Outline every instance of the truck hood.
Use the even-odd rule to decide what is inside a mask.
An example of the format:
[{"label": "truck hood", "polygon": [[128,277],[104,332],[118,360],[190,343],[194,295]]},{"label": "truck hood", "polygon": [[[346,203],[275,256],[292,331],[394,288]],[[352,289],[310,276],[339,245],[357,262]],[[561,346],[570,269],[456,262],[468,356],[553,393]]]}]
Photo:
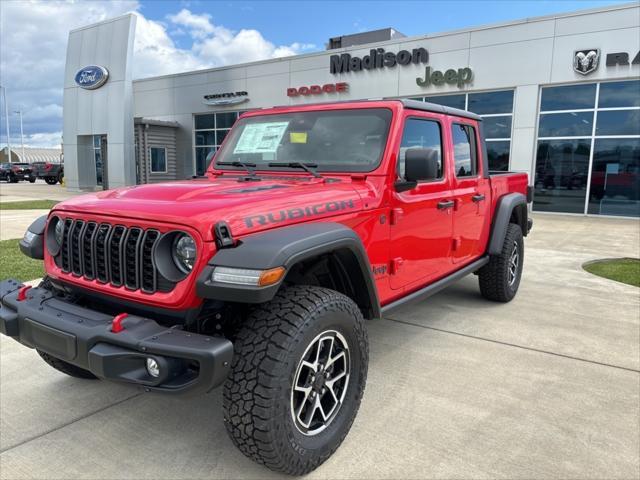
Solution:
[{"label": "truck hood", "polygon": [[202,234],[205,241],[212,241],[212,226],[219,221],[227,222],[235,236],[285,225],[356,212],[363,208],[362,193],[357,190],[350,178],[317,178],[299,176],[277,177],[264,177],[259,181],[240,181],[237,176],[224,175],[216,177],[182,181],[143,185],[81,195],[56,205],[54,211],[69,212],[99,216],[122,217],[194,227]]}]

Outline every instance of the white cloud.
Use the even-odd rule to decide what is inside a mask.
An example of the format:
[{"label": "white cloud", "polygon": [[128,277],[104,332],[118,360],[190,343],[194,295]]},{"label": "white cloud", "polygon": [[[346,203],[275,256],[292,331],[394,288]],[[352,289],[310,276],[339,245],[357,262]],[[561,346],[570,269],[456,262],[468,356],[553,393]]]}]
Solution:
[{"label": "white cloud", "polygon": [[184,7],[178,14],[166,17],[171,23],[188,32],[194,41],[191,51],[194,56],[211,67],[288,56],[297,54],[303,51],[314,49],[316,45],[296,42],[290,45],[277,46],[265,39],[261,33],[254,29],[242,29],[236,32],[225,27],[213,24],[209,14],[195,14]]},{"label": "white cloud", "polygon": [[[32,146],[58,146],[62,121],[62,104],[64,65],[68,32],[73,29],[130,12],[137,13],[137,30],[134,45],[134,78],[162,75],[244,62],[287,56],[314,49],[316,45],[297,42],[287,45],[275,45],[254,29],[231,30],[223,26],[214,24],[211,15],[193,13],[188,8],[188,3],[176,14],[168,15],[165,22],[151,20],[139,13],[140,5],[137,0],[79,2],[75,0],[61,1],[18,1],[8,2],[0,0],[0,83],[8,89],[10,111],[21,109],[23,113],[25,136]],[[17,115],[12,114],[10,121],[12,144],[19,144],[19,121]],[[170,35],[191,37],[193,42],[190,48],[179,48]],[[6,142],[4,120],[0,134],[0,145]]]},{"label": "white cloud", "polygon": [[214,28],[210,21],[212,16],[208,14],[194,14],[184,7],[180,12],[174,15],[168,15],[168,19],[173,23],[187,28],[193,38],[203,39],[214,32]]},{"label": "white cloud", "polygon": [[[45,148],[54,147],[60,147],[62,142],[62,131],[46,133],[36,133],[29,135],[25,135],[25,147]],[[13,143],[12,149],[18,147],[19,143]]]},{"label": "white cloud", "polygon": [[177,48],[167,31],[166,27],[159,22],[148,19],[137,13],[136,34],[134,44],[134,62],[133,78],[140,78],[207,68],[208,64],[200,59],[189,50]]}]

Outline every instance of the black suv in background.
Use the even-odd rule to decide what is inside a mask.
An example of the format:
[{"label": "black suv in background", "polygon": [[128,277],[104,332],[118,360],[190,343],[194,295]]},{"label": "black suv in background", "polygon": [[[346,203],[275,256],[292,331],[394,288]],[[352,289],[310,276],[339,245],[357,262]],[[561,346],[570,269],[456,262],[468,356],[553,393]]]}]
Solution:
[{"label": "black suv in background", "polygon": [[4,180],[11,183],[16,183],[22,180],[27,180],[33,184],[36,180],[36,176],[34,175],[30,164],[26,163],[4,163],[0,165],[0,180]]}]

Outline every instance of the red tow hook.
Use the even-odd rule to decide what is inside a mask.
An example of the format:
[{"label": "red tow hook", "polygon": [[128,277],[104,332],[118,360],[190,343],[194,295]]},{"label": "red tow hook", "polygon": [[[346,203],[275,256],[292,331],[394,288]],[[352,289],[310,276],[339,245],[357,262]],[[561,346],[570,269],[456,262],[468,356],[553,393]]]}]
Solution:
[{"label": "red tow hook", "polygon": [[123,325],[122,326],[122,321],[128,317],[128,313],[122,313],[114,317],[112,321],[111,332],[115,333],[119,333],[123,331],[125,329]]},{"label": "red tow hook", "polygon": [[31,289],[33,287],[26,285],[28,286],[23,286],[18,290],[17,301],[22,301],[26,300],[27,296],[27,291]]}]

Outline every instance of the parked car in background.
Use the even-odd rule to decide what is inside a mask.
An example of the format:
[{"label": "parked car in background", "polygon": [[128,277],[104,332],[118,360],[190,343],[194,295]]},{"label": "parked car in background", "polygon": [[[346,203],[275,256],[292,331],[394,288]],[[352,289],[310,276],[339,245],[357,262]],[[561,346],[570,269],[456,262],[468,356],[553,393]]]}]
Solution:
[{"label": "parked car in background", "polygon": [[31,183],[35,182],[36,178],[33,173],[31,165],[27,163],[4,163],[0,165],[0,180],[4,180],[11,183],[16,183],[22,180],[27,180]]},{"label": "parked car in background", "polygon": [[33,162],[32,164],[33,172],[36,178],[45,180],[46,184],[53,185],[57,183],[62,183],[64,175],[64,163],[38,162]]}]

